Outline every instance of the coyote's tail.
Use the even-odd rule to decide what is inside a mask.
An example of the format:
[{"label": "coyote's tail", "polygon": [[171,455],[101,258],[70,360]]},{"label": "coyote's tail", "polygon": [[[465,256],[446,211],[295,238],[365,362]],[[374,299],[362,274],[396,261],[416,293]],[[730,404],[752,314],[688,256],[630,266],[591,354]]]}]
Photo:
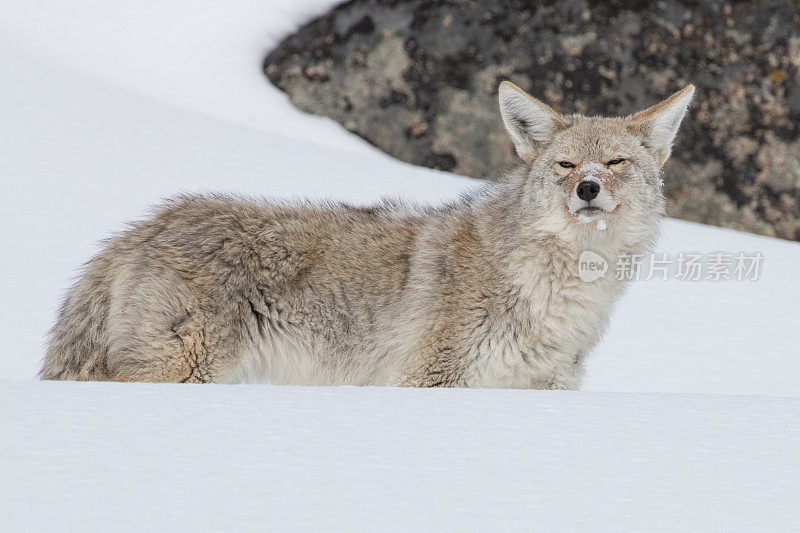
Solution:
[{"label": "coyote's tail", "polygon": [[78,281],[70,290],[60,309],[58,319],[49,333],[48,346],[39,377],[46,380],[109,380],[109,374],[107,364],[108,340],[107,327],[111,296],[111,283],[107,276],[109,272],[102,257],[98,257],[89,262],[84,273]]}]

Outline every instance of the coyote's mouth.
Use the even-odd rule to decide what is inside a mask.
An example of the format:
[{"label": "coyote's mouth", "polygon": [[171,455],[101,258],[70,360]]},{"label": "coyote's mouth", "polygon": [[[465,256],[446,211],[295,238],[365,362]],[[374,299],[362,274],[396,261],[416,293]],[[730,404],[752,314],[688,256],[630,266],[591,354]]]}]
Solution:
[{"label": "coyote's mouth", "polygon": [[603,209],[595,206],[587,206],[577,210],[576,214],[581,215],[581,214],[589,216],[594,215],[601,214],[607,212]]}]

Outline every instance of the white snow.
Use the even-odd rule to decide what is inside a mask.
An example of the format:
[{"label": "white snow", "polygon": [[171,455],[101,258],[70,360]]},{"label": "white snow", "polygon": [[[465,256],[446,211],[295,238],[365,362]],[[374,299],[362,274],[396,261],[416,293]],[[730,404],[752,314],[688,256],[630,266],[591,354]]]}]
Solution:
[{"label": "white snow", "polygon": [[593,161],[582,163],[578,170],[581,172],[585,172],[584,179],[594,179],[604,183],[608,181],[608,177],[612,172],[606,167]]},{"label": "white snow", "polygon": [[619,303],[610,330],[590,360],[584,392],[511,391],[459,391],[248,386],[173,386],[138,384],[44,383],[33,381],[42,354],[43,338],[67,286],[104,237],[146,213],[149,205],[180,192],[210,190],[285,197],[298,195],[370,202],[385,194],[431,202],[455,198],[474,181],[398,163],[326,120],[300,114],[260,74],[263,53],[304,18],[332,4],[327,0],[292,2],[45,2],[4,4],[0,18],[0,164],[3,194],[0,198],[0,280],[0,530],[215,529],[359,529],[533,529],[792,529],[800,525],[798,478],[800,474],[800,359],[795,338],[800,285],[796,281],[800,245],[668,219],[659,252],[762,252],[764,269],[758,281],[638,281]]},{"label": "white snow", "polygon": [[[582,224],[587,224],[594,221],[595,219],[589,216],[584,213],[578,213],[575,218]],[[602,218],[596,218],[596,228],[602,231],[606,229],[607,227],[606,221]]]},{"label": "white snow", "polygon": [[107,531],[112,530],[361,530],[528,531],[532,530],[639,531],[789,531],[798,525],[797,399],[753,397],[483,390],[433,390],[228,386],[87,384],[7,382],[0,384],[0,416],[4,422],[0,446],[0,528],[4,531],[39,530]]}]

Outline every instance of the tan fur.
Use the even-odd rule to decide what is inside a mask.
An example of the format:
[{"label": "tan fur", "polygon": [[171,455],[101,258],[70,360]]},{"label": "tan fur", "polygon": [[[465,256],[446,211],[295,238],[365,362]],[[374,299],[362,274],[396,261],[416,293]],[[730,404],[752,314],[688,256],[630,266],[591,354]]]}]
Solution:
[{"label": "tan fur", "polygon": [[[584,250],[591,250],[614,262],[619,254],[641,252],[653,241],[664,206],[658,171],[691,96],[688,88],[647,113],[614,119],[561,115],[508,83],[500,88],[501,112],[523,163],[501,183],[465,196],[460,202],[441,208],[416,208],[390,203],[364,209],[340,204],[286,205],[227,197],[183,197],[157,210],[154,216],[109,241],[67,296],[52,333],[40,377],[47,379],[189,382],[264,382],[288,384],[562,388],[578,388],[585,358],[600,337],[624,283],[611,276],[589,283],[580,280],[577,261]],[[576,197],[576,185],[585,180],[597,180],[603,190],[589,203]],[[625,163],[606,164],[615,158],[625,158]]]}]

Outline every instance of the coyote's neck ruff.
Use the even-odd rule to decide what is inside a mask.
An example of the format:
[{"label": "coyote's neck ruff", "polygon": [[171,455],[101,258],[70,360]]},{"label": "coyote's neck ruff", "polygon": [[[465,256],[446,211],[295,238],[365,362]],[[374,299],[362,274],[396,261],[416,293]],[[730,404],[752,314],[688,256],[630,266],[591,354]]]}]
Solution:
[{"label": "coyote's neck ruff", "polygon": [[[500,87],[500,106],[505,125],[524,164],[500,183],[444,208],[412,209],[390,203],[368,209],[337,205],[279,205],[216,197],[180,198],[106,245],[68,295],[52,333],[41,376],[48,379],[278,383],[479,387],[578,388],[585,357],[600,337],[624,283],[613,274],[617,257],[644,251],[655,236],[664,207],[659,175],[694,90],[690,86],[650,109],[625,118],[563,116],[506,81]],[[580,270],[581,255],[589,252],[609,270],[588,281]]]}]

